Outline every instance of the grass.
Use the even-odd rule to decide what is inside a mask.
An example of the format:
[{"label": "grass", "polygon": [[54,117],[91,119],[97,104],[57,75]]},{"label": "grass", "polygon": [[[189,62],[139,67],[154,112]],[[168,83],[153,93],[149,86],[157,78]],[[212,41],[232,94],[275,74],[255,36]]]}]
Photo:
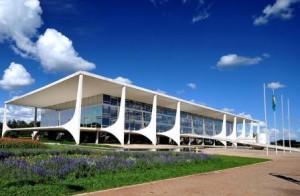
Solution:
[{"label": "grass", "polygon": [[[80,146],[86,147],[103,148],[110,149],[114,149],[119,148],[121,147],[112,146],[108,144],[102,144],[86,143],[80,143],[80,144],[76,146],[78,147],[82,147]],[[75,145],[77,144],[73,141],[65,141],[67,140],[60,141],[48,140],[47,138],[43,138],[42,137],[41,142],[47,143],[45,144],[50,143],[56,144],[69,145]]]},{"label": "grass", "polygon": [[60,180],[51,181],[43,183],[35,184],[31,181],[7,181],[6,179],[0,178],[0,195],[70,195],[80,193],[106,189],[147,182],[188,175],[213,171],[252,164],[267,161],[267,159],[247,158],[243,157],[221,156],[217,155],[215,159],[208,159],[202,162],[181,163],[173,165],[160,165],[156,167],[145,168],[141,167],[117,172],[100,174],[82,178],[74,179],[76,178],[68,178]]},{"label": "grass", "polygon": [[79,146],[86,146],[91,147],[102,148],[117,149],[121,147],[113,146],[112,146],[108,144],[100,144],[86,143],[80,143]]}]

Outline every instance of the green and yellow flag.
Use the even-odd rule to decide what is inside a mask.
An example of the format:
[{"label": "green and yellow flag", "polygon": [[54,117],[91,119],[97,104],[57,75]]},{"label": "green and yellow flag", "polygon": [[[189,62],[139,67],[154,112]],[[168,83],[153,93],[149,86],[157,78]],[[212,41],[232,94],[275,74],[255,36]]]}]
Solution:
[{"label": "green and yellow flag", "polygon": [[276,108],[276,98],[274,94],[274,93],[273,91],[272,100],[272,108],[274,112]]}]

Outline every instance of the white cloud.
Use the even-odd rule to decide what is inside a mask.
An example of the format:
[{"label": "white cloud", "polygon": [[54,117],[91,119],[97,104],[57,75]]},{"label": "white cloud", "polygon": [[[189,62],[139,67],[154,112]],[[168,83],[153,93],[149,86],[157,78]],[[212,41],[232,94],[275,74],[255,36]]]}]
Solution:
[{"label": "white cloud", "polygon": [[182,94],[186,91],[184,90],[177,90],[176,93],[178,94]]},{"label": "white cloud", "polygon": [[300,2],[300,0],[276,0],[276,2],[272,5],[270,4],[265,7],[262,14],[258,17],[254,17],[254,21],[253,24],[256,25],[264,25],[268,23],[270,19],[275,18],[281,18],[282,20],[286,20],[292,18],[293,16],[293,10],[292,5]]},{"label": "white cloud", "polygon": [[258,121],[260,122],[258,123],[260,127],[265,127],[266,125],[266,123],[262,121]]},{"label": "white cloud", "polygon": [[232,113],[230,112],[234,112],[234,109],[225,107],[225,108],[222,109],[222,111]]},{"label": "white cloud", "polygon": [[[32,121],[34,121],[34,108],[24,107],[12,105],[8,105],[7,110],[7,121],[10,120],[14,120],[12,119],[18,120],[22,120],[28,123]],[[41,111],[39,108],[37,111],[37,120],[40,121],[41,119]],[[0,117],[1,121],[3,119],[4,109],[5,108],[0,108]]]},{"label": "white cloud", "polygon": [[[190,12],[194,14],[193,15],[191,22],[194,23],[204,20],[210,17],[210,15],[209,10],[212,5],[212,3],[211,3],[207,5],[205,0],[182,0],[182,5],[183,7],[187,7],[191,9]],[[155,7],[161,6],[165,4],[170,4],[175,1],[167,0],[150,0],[150,1],[154,6]],[[172,15],[174,14],[173,12]]]},{"label": "white cloud", "polygon": [[21,64],[17,64],[13,62],[12,62],[9,67],[9,68],[4,71],[4,75],[2,76],[2,80],[0,80],[0,87],[6,90],[10,90],[17,89],[28,86],[34,83],[35,81],[27,71]]},{"label": "white cloud", "polygon": [[192,23],[195,23],[205,19],[209,18],[210,14],[206,11],[203,11],[205,12],[201,12],[199,15],[193,17],[192,19]]},{"label": "white cloud", "polygon": [[35,43],[31,40],[39,35],[38,30],[43,23],[41,18],[42,10],[40,6],[40,2],[37,0],[0,0],[0,43],[8,40],[8,43],[12,43],[11,47],[15,53],[23,57],[29,57],[34,59],[40,61],[43,67],[46,72],[71,72],[80,70],[90,70],[95,68],[94,64],[87,61],[80,57],[74,48],[71,40],[54,29],[47,29],[45,33],[39,37],[37,43]]},{"label": "white cloud", "polygon": [[156,91],[163,94],[167,94],[167,92],[159,89],[156,90]]},{"label": "white cloud", "polygon": [[272,82],[268,84],[267,83],[267,87],[271,89],[275,89],[274,90],[276,89],[283,88],[287,87],[285,85],[281,84],[278,82]]},{"label": "white cloud", "polygon": [[263,53],[262,56],[265,58],[269,58],[271,55],[267,53]]},{"label": "white cloud", "polygon": [[35,47],[30,38],[36,36],[37,30],[43,23],[41,17],[42,10],[40,4],[38,0],[13,0],[15,1],[7,0],[0,0],[0,42],[3,42],[5,40],[13,41],[15,45],[11,45],[14,51],[23,56],[31,56],[35,51]]},{"label": "white cloud", "polygon": [[130,79],[121,77],[120,76],[114,79],[114,80],[121,83],[132,84],[132,81]]},{"label": "white cloud", "polygon": [[12,100],[15,99],[19,98],[21,96],[14,96],[13,95]]},{"label": "white cloud", "polygon": [[211,3],[207,6],[203,8],[203,7],[205,3],[205,1],[203,0],[199,0],[198,3],[198,5],[196,9],[198,12],[199,13],[192,18],[192,23],[194,23],[198,22],[202,20],[204,20],[210,17],[210,15],[209,10],[212,5],[212,3]]},{"label": "white cloud", "polygon": [[42,65],[47,72],[69,72],[83,70],[90,70],[95,68],[95,64],[86,61],[78,55],[73,46],[72,41],[62,34],[54,29],[47,29],[44,34],[40,36],[37,42],[37,54],[40,60]]},{"label": "white cloud", "polygon": [[246,114],[243,112],[241,113],[238,114],[238,115],[243,117],[246,118],[252,119],[252,118],[251,114]]},{"label": "white cloud", "polygon": [[190,102],[195,103],[197,102],[193,99],[191,99]]},{"label": "white cloud", "polygon": [[239,56],[236,54],[229,54],[221,57],[217,64],[217,68],[221,69],[226,68],[243,65],[249,65],[258,64],[258,63],[263,60],[259,57],[253,57],[255,58]]},{"label": "white cloud", "polygon": [[196,89],[196,84],[194,83],[189,83],[186,85],[192,89]]}]

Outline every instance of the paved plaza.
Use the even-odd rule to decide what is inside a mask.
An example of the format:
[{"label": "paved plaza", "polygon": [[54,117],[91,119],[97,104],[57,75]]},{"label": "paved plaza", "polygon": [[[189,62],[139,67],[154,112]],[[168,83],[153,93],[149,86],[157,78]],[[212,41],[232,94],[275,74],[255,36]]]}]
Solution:
[{"label": "paved plaza", "polygon": [[87,194],[88,195],[108,195],[113,196],[124,195],[128,195],[132,196],[137,195],[219,195],[296,195],[300,195],[300,153],[295,153],[289,154],[289,151],[284,154],[280,150],[277,156],[274,151],[270,151],[268,156],[266,155],[266,151],[261,151],[234,149],[217,149],[210,148],[202,150],[206,153],[213,154],[222,154],[239,156],[268,158],[273,160],[266,162],[253,165],[213,172],[188,176],[142,184],[96,192]]}]

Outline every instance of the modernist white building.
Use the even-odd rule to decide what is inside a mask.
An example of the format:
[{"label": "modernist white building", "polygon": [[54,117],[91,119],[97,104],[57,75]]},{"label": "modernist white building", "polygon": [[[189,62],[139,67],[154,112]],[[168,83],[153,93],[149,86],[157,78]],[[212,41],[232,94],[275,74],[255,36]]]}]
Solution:
[{"label": "modernist white building", "polygon": [[[95,132],[95,142],[98,143],[99,133],[108,133],[113,135],[118,140],[120,144],[124,145],[125,135],[140,135],[146,138],[155,146],[159,142],[159,137],[167,137],[179,146],[182,138],[199,139],[212,139],[220,141],[225,145],[227,140],[234,144],[239,143],[255,143],[256,141],[253,137],[254,127],[259,134],[259,128],[258,121],[187,101],[133,85],[118,82],[114,80],[83,71],[79,71],[55,82],[19,97],[5,102],[2,137],[9,131],[34,131],[35,134],[39,131],[69,131],[78,145],[80,142],[80,132]],[[30,128],[19,128],[13,129],[7,126],[7,105],[11,104],[41,109],[41,126]],[[237,136],[237,126],[241,127],[241,134]]]}]

